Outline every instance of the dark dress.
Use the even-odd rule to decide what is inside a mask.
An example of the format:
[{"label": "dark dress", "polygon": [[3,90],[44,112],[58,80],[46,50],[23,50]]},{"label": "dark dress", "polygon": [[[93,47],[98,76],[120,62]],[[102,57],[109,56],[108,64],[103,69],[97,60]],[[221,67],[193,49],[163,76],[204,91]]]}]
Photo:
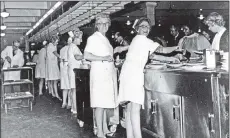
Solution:
[{"label": "dark dress", "polygon": [[220,50],[223,50],[225,52],[229,52],[229,34],[228,30],[226,30],[221,37],[220,42],[220,48],[219,46]]}]

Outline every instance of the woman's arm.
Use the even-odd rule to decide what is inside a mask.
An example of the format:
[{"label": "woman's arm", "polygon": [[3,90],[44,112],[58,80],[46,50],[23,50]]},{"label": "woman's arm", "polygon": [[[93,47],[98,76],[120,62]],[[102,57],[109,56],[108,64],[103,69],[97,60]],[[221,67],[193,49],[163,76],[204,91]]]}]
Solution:
[{"label": "woman's arm", "polygon": [[91,53],[85,51],[84,54],[84,59],[91,61],[108,61],[112,62],[113,61],[113,57],[111,56],[97,56]]},{"label": "woman's arm", "polygon": [[78,60],[82,60],[84,58],[83,55],[79,55],[78,54],[74,55],[75,59]]},{"label": "woman's arm", "polygon": [[54,51],[53,53],[56,57],[60,59],[60,55],[56,52],[58,51]]},{"label": "woman's arm", "polygon": [[[169,57],[161,55],[157,55],[153,52],[149,57],[151,59],[161,61],[171,61],[175,63],[179,63],[181,61],[177,58],[173,57]],[[160,46],[154,51],[157,52],[155,51],[159,52],[162,52],[163,51],[163,47],[161,46]]]},{"label": "woman's arm", "polygon": [[129,46],[129,45],[125,46],[119,46],[114,49],[114,53],[120,53],[124,51],[128,50]]}]

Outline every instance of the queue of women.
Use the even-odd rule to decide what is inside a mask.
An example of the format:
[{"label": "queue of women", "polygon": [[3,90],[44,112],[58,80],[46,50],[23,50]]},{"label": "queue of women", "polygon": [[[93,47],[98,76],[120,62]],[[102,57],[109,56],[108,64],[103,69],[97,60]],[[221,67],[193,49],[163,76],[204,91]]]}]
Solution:
[{"label": "queue of women", "polygon": [[[45,41],[43,42],[44,48],[40,50],[36,70],[36,78],[40,79],[39,95],[42,95],[42,87],[45,79],[48,80],[49,93],[60,99],[57,90],[57,80],[61,79],[61,88],[63,92],[62,108],[72,109],[71,110],[73,114],[77,114],[75,81],[73,68],[77,68],[82,64],[82,60],[90,61],[91,66],[90,73],[90,100],[91,106],[94,110],[95,125],[94,130],[95,135],[99,138],[104,138],[113,134],[108,127],[106,120],[106,110],[117,108],[119,104],[126,105],[126,134],[127,138],[141,138],[140,111],[144,102],[144,76],[143,71],[148,58],[173,62],[181,62],[177,57],[168,57],[160,55],[154,55],[154,51],[162,51],[164,47],[148,38],[147,37],[151,28],[151,23],[149,19],[143,17],[136,22],[135,27],[137,34],[133,39],[129,46],[118,47],[114,49],[106,37],[106,33],[108,30],[111,22],[108,14],[101,14],[96,17],[95,26],[96,32],[89,37],[83,55],[78,47],[82,40],[82,32],[78,29],[73,30],[75,31],[69,33],[69,37],[67,41],[67,45],[62,48],[59,55],[56,47],[59,37],[53,36],[49,44]],[[119,78],[117,78],[117,69],[114,64],[113,53],[120,52],[128,50],[125,61],[123,63]],[[59,71],[57,59],[60,59],[60,71]],[[119,89],[117,86],[119,81]]]}]

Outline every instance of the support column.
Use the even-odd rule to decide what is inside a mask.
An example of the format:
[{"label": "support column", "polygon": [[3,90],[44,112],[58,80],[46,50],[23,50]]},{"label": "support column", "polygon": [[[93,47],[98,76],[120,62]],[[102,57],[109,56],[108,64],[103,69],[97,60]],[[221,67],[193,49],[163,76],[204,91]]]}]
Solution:
[{"label": "support column", "polygon": [[155,8],[157,5],[157,3],[155,2],[146,2],[143,4],[143,8],[142,6],[143,10],[144,16],[150,19],[152,27],[153,26],[155,25]]}]

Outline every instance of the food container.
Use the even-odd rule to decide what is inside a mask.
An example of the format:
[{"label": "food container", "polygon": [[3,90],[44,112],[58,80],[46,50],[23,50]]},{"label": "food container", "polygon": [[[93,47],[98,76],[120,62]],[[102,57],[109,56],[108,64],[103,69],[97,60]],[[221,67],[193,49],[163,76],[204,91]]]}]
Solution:
[{"label": "food container", "polygon": [[205,64],[207,68],[214,69],[218,66],[220,65],[220,58],[221,60],[220,52],[215,50],[207,49],[205,50],[204,51],[204,64]]}]

